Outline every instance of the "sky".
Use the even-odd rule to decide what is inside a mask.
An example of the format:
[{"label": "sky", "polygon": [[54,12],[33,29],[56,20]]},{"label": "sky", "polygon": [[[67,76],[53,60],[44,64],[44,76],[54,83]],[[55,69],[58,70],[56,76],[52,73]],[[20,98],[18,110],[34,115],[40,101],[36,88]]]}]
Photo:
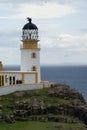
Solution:
[{"label": "sky", "polygon": [[34,24],[36,24],[39,30],[39,36],[40,42],[39,42],[41,49],[40,55],[40,59],[41,65],[87,65],[87,0],[17,0],[0,0],[0,62],[1,60],[4,65],[20,65],[20,58],[21,54],[20,49],[20,44],[22,44],[21,40],[22,30],[23,26],[27,23],[27,17],[31,17]]}]

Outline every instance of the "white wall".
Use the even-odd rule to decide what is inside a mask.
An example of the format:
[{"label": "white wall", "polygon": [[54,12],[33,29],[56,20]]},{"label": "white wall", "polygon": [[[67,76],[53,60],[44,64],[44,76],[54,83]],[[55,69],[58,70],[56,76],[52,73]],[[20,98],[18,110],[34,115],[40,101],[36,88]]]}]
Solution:
[{"label": "white wall", "polygon": [[[38,82],[40,82],[41,81],[40,76],[40,54],[39,50],[21,50],[21,71],[32,71],[32,66],[36,66],[38,74]],[[33,58],[31,57],[32,53],[36,53],[36,58]]]},{"label": "white wall", "polygon": [[33,83],[37,82],[35,81],[36,77],[35,74],[24,74],[24,83],[28,84]]},{"label": "white wall", "polygon": [[[11,84],[12,86],[13,84],[13,77],[15,77],[15,85],[17,80],[21,80],[21,82],[23,78],[22,77],[22,72],[17,71],[19,72],[14,72],[10,71],[8,72],[2,72],[4,73],[0,72],[1,77],[2,76],[4,76],[4,86],[6,86],[10,85],[10,77],[12,77]],[[36,74],[37,73],[29,73],[25,72],[25,74],[23,71],[24,77],[24,84],[27,84],[36,83],[36,77],[37,79]],[[7,79],[7,80],[6,81],[6,79]],[[2,82],[2,81],[1,80],[1,82]]]},{"label": "white wall", "polygon": [[1,88],[0,89],[0,95],[4,95],[12,93],[16,91],[29,90],[40,89],[45,88],[49,88],[51,84],[50,83],[48,84],[43,84],[45,85],[41,84],[37,84],[25,85],[12,86]]}]

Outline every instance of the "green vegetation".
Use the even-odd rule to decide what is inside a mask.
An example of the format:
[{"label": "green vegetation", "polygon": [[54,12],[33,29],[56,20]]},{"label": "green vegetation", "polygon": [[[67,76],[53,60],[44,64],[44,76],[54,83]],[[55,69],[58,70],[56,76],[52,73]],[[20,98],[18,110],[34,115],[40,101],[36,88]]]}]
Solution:
[{"label": "green vegetation", "polygon": [[86,130],[85,126],[84,125],[79,123],[73,124],[60,123],[52,122],[46,122],[48,123],[40,122],[30,122],[32,121],[28,122],[27,121],[25,122],[17,122],[13,124],[0,123],[0,130]]},{"label": "green vegetation", "polygon": [[86,130],[87,118],[87,105],[84,100],[81,94],[79,94],[76,90],[70,89],[70,87],[66,85],[56,85],[52,87],[44,89],[37,90],[25,91],[17,92],[3,96],[0,97],[0,130]]}]

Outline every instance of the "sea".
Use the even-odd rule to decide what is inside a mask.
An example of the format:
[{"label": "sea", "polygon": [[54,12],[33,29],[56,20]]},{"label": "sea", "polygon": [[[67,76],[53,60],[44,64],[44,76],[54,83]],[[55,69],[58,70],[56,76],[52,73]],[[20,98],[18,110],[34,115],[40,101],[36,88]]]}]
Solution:
[{"label": "sea", "polygon": [[[81,93],[86,101],[87,103],[87,66],[41,66],[41,80],[49,81],[58,83],[59,84],[66,84],[70,86],[70,87],[75,89]],[[16,65],[14,66],[4,66],[4,70],[17,71],[21,70],[20,69],[20,66]]]}]

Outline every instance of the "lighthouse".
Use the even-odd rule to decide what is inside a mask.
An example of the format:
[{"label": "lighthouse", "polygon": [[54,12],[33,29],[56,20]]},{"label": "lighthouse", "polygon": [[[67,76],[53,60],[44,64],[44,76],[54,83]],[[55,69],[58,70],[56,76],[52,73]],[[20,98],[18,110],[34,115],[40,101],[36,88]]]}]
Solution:
[{"label": "lighthouse", "polygon": [[40,73],[40,49],[38,43],[39,42],[38,35],[38,28],[33,22],[32,24],[32,20],[31,18],[27,18],[28,22],[28,23],[23,26],[22,31],[22,45],[20,49],[21,51],[21,72],[37,72],[38,74],[38,82],[42,81],[41,80]]},{"label": "lighthouse", "polygon": [[[35,89],[46,87],[50,87],[50,83],[47,81],[41,81],[40,68],[40,48],[38,42],[39,44],[38,33],[38,28],[33,22],[32,24],[32,20],[31,18],[27,18],[28,22],[23,26],[22,31],[22,40],[21,38],[22,43],[20,48],[21,54],[21,58],[20,56],[21,62],[20,67],[20,71],[15,71],[3,70],[3,65],[1,60],[0,63],[0,87],[6,87],[6,92],[7,94],[11,92],[22,90]],[[2,93],[4,93],[5,95],[4,90]],[[8,90],[7,92],[7,88],[8,86]],[[0,91],[1,92],[1,89]]]}]

